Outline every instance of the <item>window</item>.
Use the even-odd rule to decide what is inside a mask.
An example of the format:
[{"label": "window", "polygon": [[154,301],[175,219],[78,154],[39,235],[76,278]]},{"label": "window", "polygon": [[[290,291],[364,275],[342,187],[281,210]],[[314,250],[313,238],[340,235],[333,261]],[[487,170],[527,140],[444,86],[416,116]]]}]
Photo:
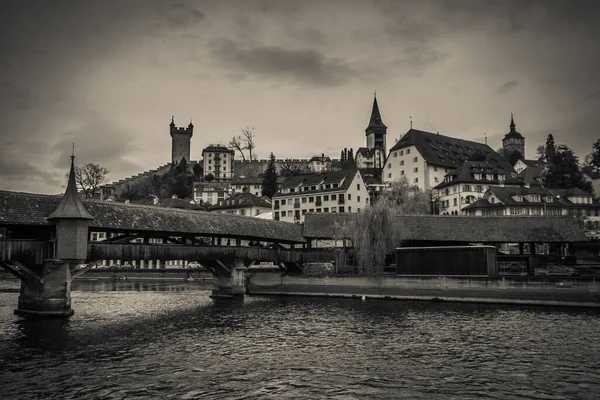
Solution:
[{"label": "window", "polygon": [[434,182],[437,183],[438,183],[438,177],[434,177]]},{"label": "window", "polygon": [[321,208],[317,208],[316,211],[318,213],[322,212],[321,211]]},{"label": "window", "polygon": [[404,150],[400,151],[400,156],[404,155],[404,151],[402,151]]},{"label": "window", "polygon": [[339,207],[339,212],[343,212],[341,213],[345,212],[344,209],[344,207],[342,206]]},{"label": "window", "polygon": [[323,197],[323,201],[328,201],[329,199],[329,195],[324,195]]},{"label": "window", "polygon": [[414,157],[413,160],[413,162],[417,162],[418,161],[418,157]]},{"label": "window", "polygon": [[308,212],[312,212],[310,213],[314,212],[314,209],[309,209]]},{"label": "window", "polygon": [[[404,175],[404,170],[401,170],[401,175]],[[391,175],[391,174],[390,173],[390,175]]]},{"label": "window", "polygon": [[415,167],[413,170],[414,173],[418,172],[418,167]]},{"label": "window", "polygon": [[307,211],[308,210],[302,210],[302,215],[305,215]]},{"label": "window", "polygon": [[395,157],[397,157],[397,152],[394,152],[393,155]]},{"label": "window", "polygon": [[307,203],[307,198],[305,197],[303,197],[301,202],[304,204]]},{"label": "window", "polygon": [[471,191],[470,185],[464,185],[463,187],[463,191]]},{"label": "window", "polygon": [[361,203],[360,202],[360,196],[357,196],[357,202]]},{"label": "window", "polygon": [[388,178],[391,178],[392,176],[392,174],[390,173],[388,173]]},{"label": "window", "polygon": [[336,200],[337,195],[336,194],[332,194],[331,196],[331,200]]},{"label": "window", "polygon": [[407,155],[410,154],[410,149],[407,149],[406,152]]},{"label": "window", "polygon": [[435,173],[436,171],[437,173],[437,168],[435,165],[433,168]]},{"label": "window", "polygon": [[457,198],[454,198],[453,201],[453,205],[456,206],[457,206]]},{"label": "window", "polygon": [[279,220],[279,212],[275,212],[274,215],[274,220],[277,220],[275,221]]},{"label": "window", "polygon": [[314,201],[314,197],[312,196],[308,198],[308,202],[313,203]]},{"label": "window", "polygon": [[414,178],[414,183],[418,183],[418,178]]},{"label": "window", "polygon": [[403,166],[404,164],[404,160],[401,160],[400,162],[400,166]]},{"label": "window", "polygon": [[323,212],[328,213],[329,212],[329,208],[327,207],[323,209]]},{"label": "window", "polygon": [[284,199],[281,200],[281,205],[286,205],[286,200]]},{"label": "window", "polygon": [[392,164],[391,166],[391,163],[388,163],[388,169],[391,168]]},{"label": "window", "polygon": [[[295,188],[290,188],[289,191],[290,193],[294,193],[295,192]],[[256,187],[255,188],[256,190]]]},{"label": "window", "polygon": [[348,212],[351,212],[351,208],[350,205],[348,208]]},{"label": "window", "polygon": [[351,200],[351,194],[349,193],[347,194],[348,200]]},{"label": "window", "polygon": [[360,190],[360,184],[357,184],[357,190]]},{"label": "window", "polygon": [[282,211],[281,214],[282,217],[286,217],[286,211]]}]

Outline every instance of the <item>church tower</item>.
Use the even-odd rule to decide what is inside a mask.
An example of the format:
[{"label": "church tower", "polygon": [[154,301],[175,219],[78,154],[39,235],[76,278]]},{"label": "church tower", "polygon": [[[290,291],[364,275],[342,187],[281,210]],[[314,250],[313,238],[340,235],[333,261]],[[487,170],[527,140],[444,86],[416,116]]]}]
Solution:
[{"label": "church tower", "polygon": [[374,94],[374,99],[371,116],[368,127],[365,130],[366,134],[367,148],[373,152],[374,160],[373,166],[377,169],[381,169],[385,160],[387,155],[386,150],[386,140],[387,126],[383,123],[376,98],[376,94]]},{"label": "church tower", "polygon": [[174,118],[173,116],[170,125],[170,134],[172,138],[172,163],[175,165],[179,164],[180,161],[185,158],[186,162],[190,162],[190,152],[191,138],[193,135],[193,125],[191,121],[187,128],[181,127],[176,127],[174,122]]},{"label": "church tower", "polygon": [[513,114],[511,112],[510,132],[505,135],[502,141],[503,148],[506,154],[515,150],[519,151],[524,159],[525,155],[525,139],[520,133],[515,130],[516,126],[514,122]]}]

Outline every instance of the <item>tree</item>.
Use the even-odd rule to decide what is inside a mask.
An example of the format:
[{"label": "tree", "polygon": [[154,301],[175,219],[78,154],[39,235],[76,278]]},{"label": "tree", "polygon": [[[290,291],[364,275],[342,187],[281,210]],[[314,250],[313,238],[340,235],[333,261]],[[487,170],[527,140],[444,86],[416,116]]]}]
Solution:
[{"label": "tree", "polygon": [[243,137],[241,138],[244,144],[243,149],[248,151],[250,161],[253,161],[253,150],[255,149],[255,145],[254,141],[255,137],[254,132],[253,134],[255,128],[254,128],[247,127],[242,129],[242,133]]},{"label": "tree", "polygon": [[363,273],[369,275],[378,275],[382,272],[387,256],[394,251],[404,237],[403,228],[396,221],[396,217],[402,215],[412,215],[427,214],[431,211],[428,195],[424,193],[416,186],[410,186],[405,178],[404,180],[398,182],[388,191],[381,194],[375,204],[353,215],[348,231],[354,245],[356,260]]},{"label": "tree", "polygon": [[542,145],[540,146],[538,146],[536,150],[536,154],[539,161],[543,161],[545,162],[547,158],[546,155],[546,147]]},{"label": "tree", "polygon": [[545,147],[545,151],[546,161],[551,162],[551,161],[554,157],[556,153],[556,147],[554,139],[552,134],[548,134],[546,141]]},{"label": "tree", "polygon": [[204,170],[202,165],[200,163],[196,163],[193,167],[194,176],[195,180],[200,180],[200,179],[203,175]]},{"label": "tree", "polygon": [[550,188],[572,188],[576,187],[590,193],[594,192],[590,182],[585,179],[579,167],[579,162],[577,157],[571,149],[564,145],[559,145],[554,151],[553,157],[548,159],[549,165],[545,178],[546,185]]},{"label": "tree", "polygon": [[509,162],[511,166],[514,166],[517,162],[518,161],[524,158],[520,151],[516,150],[509,150],[502,148],[501,148],[497,150],[498,155],[499,154]]},{"label": "tree", "polygon": [[142,178],[135,181],[131,184],[126,186],[126,189],[118,196],[116,200],[122,202],[128,200],[130,201],[139,200],[147,197],[153,193],[153,179],[149,178]]},{"label": "tree", "polygon": [[307,172],[304,168],[299,167],[299,166],[291,161],[292,160],[286,159],[288,160],[285,160],[280,164],[279,175],[285,177],[289,177],[294,176],[301,175]]},{"label": "tree", "polygon": [[477,150],[471,154],[468,159],[468,161],[486,161],[486,157],[484,153],[478,150]]},{"label": "tree", "polygon": [[245,161],[244,147],[242,143],[242,139],[240,135],[232,137],[232,138],[229,143],[229,149],[231,149],[235,151],[239,151],[243,161]]},{"label": "tree", "polygon": [[593,145],[593,151],[591,154],[591,159],[589,163],[592,167],[600,168],[600,139],[597,139],[595,143]]},{"label": "tree", "polygon": [[107,174],[110,172],[105,168],[93,163],[88,163],[80,167],[75,167],[75,181],[82,191],[86,199],[90,199],[93,198],[99,187],[103,183],[107,180]]},{"label": "tree", "polygon": [[214,180],[215,178],[213,174],[212,173],[208,173],[210,174],[205,175],[204,180],[208,182],[210,182]]},{"label": "tree", "polygon": [[278,189],[277,184],[277,179],[278,177],[276,165],[276,159],[273,153],[271,152],[266,170],[264,171],[262,179],[262,188],[261,192],[263,196],[267,196],[271,199]]}]

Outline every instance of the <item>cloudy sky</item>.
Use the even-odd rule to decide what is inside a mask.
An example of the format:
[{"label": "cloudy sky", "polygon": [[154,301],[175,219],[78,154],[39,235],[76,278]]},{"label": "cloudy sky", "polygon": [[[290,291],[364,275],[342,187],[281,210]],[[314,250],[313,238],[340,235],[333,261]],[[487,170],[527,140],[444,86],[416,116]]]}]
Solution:
[{"label": "cloudy sky", "polygon": [[395,0],[217,0],[213,1],[121,0],[4,0],[0,6],[0,189],[45,193],[60,193],[69,163],[71,143],[75,141],[76,163],[97,163],[110,169],[110,179],[118,180],[170,161],[169,121],[173,114],[178,125],[187,125],[193,118],[192,158],[199,159],[203,147],[211,143],[226,143],[245,126],[255,126],[257,154],[264,159],[272,150],[277,157],[307,157],[322,153],[338,158],[341,147],[362,147],[375,89],[387,131],[389,147],[408,129],[410,116],[416,128],[482,142],[485,133],[493,149],[499,148],[513,111],[517,128],[526,138],[527,157],[532,157],[549,132],[583,157],[600,134],[600,2],[580,0],[509,1]]}]

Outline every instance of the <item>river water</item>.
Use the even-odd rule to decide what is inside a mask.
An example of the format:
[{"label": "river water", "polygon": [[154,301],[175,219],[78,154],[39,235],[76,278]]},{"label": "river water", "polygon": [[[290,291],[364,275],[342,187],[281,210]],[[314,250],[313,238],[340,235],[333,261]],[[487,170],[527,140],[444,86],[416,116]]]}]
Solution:
[{"label": "river water", "polygon": [[76,314],[67,321],[22,319],[13,315],[19,293],[0,291],[0,398],[15,399],[478,399],[600,399],[600,312],[588,310],[418,302],[366,301],[348,299],[247,297],[243,304],[214,303],[204,285],[193,283],[183,283],[77,282],[71,299]]}]

